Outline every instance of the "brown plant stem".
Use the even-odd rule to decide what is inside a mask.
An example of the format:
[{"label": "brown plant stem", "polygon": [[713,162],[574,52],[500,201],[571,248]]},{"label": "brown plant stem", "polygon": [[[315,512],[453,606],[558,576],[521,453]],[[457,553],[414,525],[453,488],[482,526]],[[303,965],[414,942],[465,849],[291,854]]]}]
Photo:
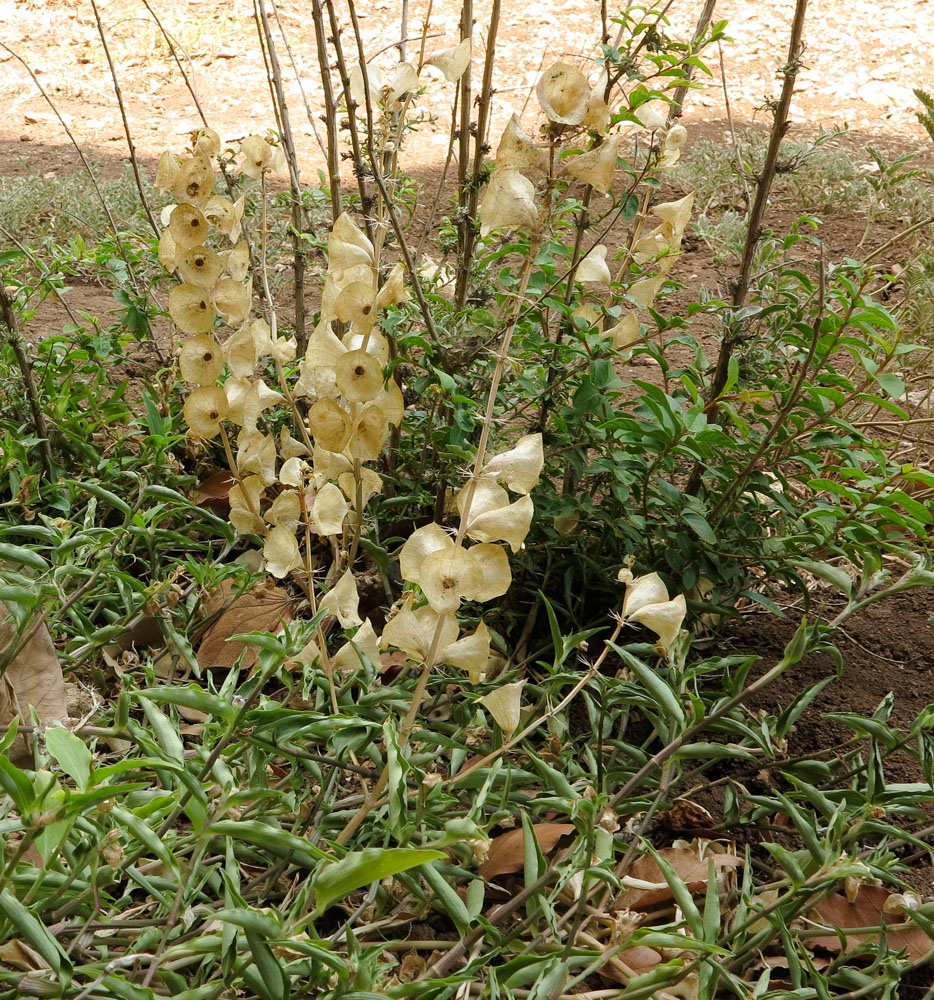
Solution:
[{"label": "brown plant stem", "polygon": [[141,203],[155,235],[160,236],[160,230],[148,202],[143,184],[135,145],[127,116],[121,88],[107,41],[96,0],[91,0],[92,7],[96,24],[110,72],[128,147],[133,173]]},{"label": "brown plant stem", "polygon": [[[762,235],[762,225],[768,202],[768,198],[776,172],[781,144],[789,128],[788,115],[803,49],[803,32],[808,0],[796,0],[794,16],[790,35],[787,61],[782,70],[784,78],[780,97],[776,105],[764,164],[756,182],[755,196],[747,222],[746,238],[739,272],[732,282],[731,304],[734,310],[740,309],[745,302],[752,279],[752,270],[755,253]],[[740,330],[730,330],[723,337],[707,397],[709,422],[716,422],[718,415],[717,400],[727,383],[731,359],[742,335]],[[696,463],[685,491],[688,495],[696,495],[700,489],[703,469],[701,463]]]},{"label": "brown plant stem", "polygon": [[332,225],[342,212],[342,198],[339,161],[337,110],[328,63],[326,37],[321,0],[312,0],[311,6],[312,16],[315,31],[316,51],[324,98],[324,118],[327,136],[326,157],[332,213]]},{"label": "brown plant stem", "polygon": [[[500,0],[493,0],[488,21],[481,89],[477,99],[478,109],[472,168],[466,191],[460,179],[459,204],[462,194],[466,195],[459,224],[464,225],[462,252],[459,256],[455,287],[455,304],[457,309],[462,309],[466,302],[469,282],[470,268],[477,237],[476,221],[482,166],[487,147],[487,136],[493,95],[492,80],[495,58],[495,48],[500,16]],[[462,93],[462,99],[466,100],[469,96],[469,91]],[[466,24],[466,31],[472,32],[471,24]],[[469,65],[465,75],[469,77],[470,71]],[[463,133],[463,109],[461,127]],[[462,38],[465,28],[462,23]],[[467,116],[469,126],[469,112]]]},{"label": "brown plant stem", "polygon": [[[347,111],[346,126],[350,136],[354,172],[360,196],[364,227],[368,239],[375,244],[375,235],[370,215],[373,205],[373,198],[366,183],[367,167],[364,160],[356,114],[357,103],[351,92],[349,75],[341,39],[341,31],[332,0],[325,0],[332,32],[331,41],[336,57],[336,63],[342,87],[345,106]],[[373,126],[372,105],[369,93],[369,78],[366,69],[367,65],[357,22],[354,0],[348,0],[348,6],[356,37],[360,64],[366,98],[367,137],[372,167],[377,168],[373,156]]]},{"label": "brown plant stem", "polygon": [[[690,46],[690,56],[696,56],[702,49],[702,42],[713,15],[717,0],[706,0],[698,18]],[[685,68],[684,82],[679,84],[674,91],[668,114],[669,122],[673,122],[682,115],[684,99],[689,89],[695,66],[689,63]]]},{"label": "brown plant stem", "polygon": [[24,338],[21,334],[11,298],[6,290],[2,271],[0,273],[0,323],[4,328],[4,338],[13,352],[23,383],[32,419],[33,429],[39,441],[39,451],[45,478],[52,484],[56,479],[48,431]]},{"label": "brown plant stem", "polygon": [[327,159],[327,149],[322,139],[309,105],[300,70],[287,36],[279,12],[278,5],[273,3],[272,8],[280,35],[287,52],[303,104],[308,122],[323,156]]},{"label": "brown plant stem", "polygon": [[304,290],[305,256],[303,237],[307,221],[302,208],[301,189],[298,173],[297,158],[280,66],[264,0],[254,0],[254,13],[261,45],[269,68],[267,76],[289,172],[291,199],[294,327],[299,353],[303,354],[306,346]]}]

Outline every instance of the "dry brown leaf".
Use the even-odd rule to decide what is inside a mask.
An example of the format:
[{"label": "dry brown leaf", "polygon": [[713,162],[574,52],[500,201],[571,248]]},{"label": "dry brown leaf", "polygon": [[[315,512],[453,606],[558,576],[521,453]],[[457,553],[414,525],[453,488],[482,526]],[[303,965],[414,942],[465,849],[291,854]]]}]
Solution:
[{"label": "dry brown leaf", "polygon": [[225,510],[229,507],[229,491],[236,481],[228,470],[221,470],[205,478],[197,487],[195,493],[195,500],[196,504],[214,509]]},{"label": "dry brown leaf", "polygon": [[[61,666],[47,627],[44,623],[9,665],[0,678],[0,724],[7,725],[19,714],[21,723],[31,724],[30,707],[34,708],[41,723],[47,723],[68,718],[64,683]],[[0,650],[4,650],[14,639],[16,628],[10,620],[10,613],[6,605],[0,602]],[[22,735],[18,735],[8,751],[9,760],[18,765],[29,765],[32,761],[32,756]]]},{"label": "dry brown leaf", "polygon": [[[652,971],[662,960],[662,955],[654,949],[644,946],[637,946],[620,952],[617,956],[599,969],[600,975],[609,980],[625,985],[635,976],[641,975]],[[631,970],[632,975],[627,974],[626,969]]]},{"label": "dry brown leaf", "polygon": [[[842,929],[906,923],[909,918],[901,912],[890,914],[883,912],[885,901],[895,893],[885,887],[863,884],[854,902],[850,903],[841,892],[825,898],[808,911],[805,917],[809,927],[818,929],[822,926]],[[917,961],[934,947],[934,941],[917,926],[901,930],[890,931],[886,935],[888,949],[893,952],[905,950],[911,961]],[[806,939],[806,944],[812,948],[819,948],[833,954],[839,954],[841,950],[840,938],[832,931],[828,934]],[[851,934],[846,936],[847,950],[853,950],[864,942],[877,943],[881,936],[881,932]]]},{"label": "dry brown leaf", "polygon": [[[713,858],[715,869],[737,867],[743,864],[742,859],[730,854],[713,854],[701,860],[694,851],[683,848],[668,848],[658,851],[659,856],[668,863],[692,893],[705,891],[707,883],[709,858]],[[615,906],[643,910],[673,900],[673,895],[659,867],[651,855],[643,855],[633,865],[628,874],[633,878],[656,884],[658,888],[646,889],[628,889],[617,897]]]},{"label": "dry brown leaf", "polygon": [[[228,578],[205,599],[205,610],[209,614],[222,608],[226,608],[204,634],[197,652],[198,662],[202,669],[230,669],[246,646],[241,643],[232,643],[227,641],[231,636],[246,632],[259,631],[277,632],[292,619],[292,601],[285,589],[268,579],[260,585],[237,598],[233,598],[234,582]],[[258,661],[258,650],[250,647],[244,655],[243,666],[250,668]]]},{"label": "dry brown leaf", "polygon": [[[523,828],[517,828],[491,839],[487,860],[478,869],[479,875],[487,881],[499,875],[517,872],[524,867]],[[545,855],[549,854],[556,846],[561,837],[574,833],[576,829],[573,824],[541,823],[533,825],[533,829],[541,851]]]},{"label": "dry brown leaf", "polygon": [[680,832],[688,832],[709,830],[715,823],[714,819],[708,810],[693,801],[685,799],[675,802],[672,807],[659,814],[658,818],[660,823],[670,830]]},{"label": "dry brown leaf", "polygon": [[398,972],[398,978],[401,983],[410,983],[419,979],[424,973],[427,967],[425,959],[414,950],[410,950],[402,959]]},{"label": "dry brown leaf", "polygon": [[15,969],[27,972],[50,969],[49,964],[40,954],[20,939],[11,939],[0,945],[0,961]]}]

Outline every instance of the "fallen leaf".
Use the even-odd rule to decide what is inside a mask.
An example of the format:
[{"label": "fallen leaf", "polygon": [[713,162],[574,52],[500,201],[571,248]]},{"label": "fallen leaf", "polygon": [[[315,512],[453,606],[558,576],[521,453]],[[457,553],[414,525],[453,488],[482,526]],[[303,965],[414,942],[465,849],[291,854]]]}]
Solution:
[{"label": "fallen leaf", "polygon": [[[488,859],[478,868],[479,875],[487,881],[499,875],[516,872],[523,868],[524,863],[523,828],[515,828],[490,840]],[[532,827],[542,853],[546,856],[554,849],[561,837],[574,833],[576,828],[573,824],[539,823]]]},{"label": "fallen leaf", "polygon": [[226,510],[229,506],[229,494],[231,487],[235,485],[235,479],[228,470],[221,470],[205,478],[198,486],[195,491],[195,502],[200,506],[204,506],[219,510]]},{"label": "fallen leaf", "polygon": [[[658,865],[651,855],[646,854],[636,860],[628,874],[632,878],[653,884],[653,888],[639,888],[627,889],[617,897],[614,907],[645,910],[672,900],[673,895]],[[743,864],[742,859],[730,854],[713,854],[701,859],[694,851],[683,848],[668,848],[658,851],[659,855],[674,871],[692,893],[703,892],[707,887],[709,858],[713,858],[715,869],[738,867]]]},{"label": "fallen leaf", "polygon": [[413,950],[405,954],[400,965],[398,973],[398,978],[401,983],[410,983],[419,979],[424,973],[427,967],[425,959]]},{"label": "fallen leaf", "polygon": [[[621,952],[598,970],[601,976],[611,981],[626,985],[633,977],[650,972],[662,961],[662,955],[654,949],[644,946],[637,946]],[[628,974],[627,969],[632,971],[632,975]]]},{"label": "fallen leaf", "polygon": [[[909,918],[902,912],[890,914],[883,911],[886,900],[894,893],[885,887],[863,884],[853,904],[849,902],[844,894],[838,893],[823,899],[806,913],[805,920],[810,928],[817,929],[821,927],[836,928],[879,927],[880,931],[846,935],[847,950],[853,950],[865,941],[875,945],[881,939],[883,925],[907,923]],[[886,934],[887,946],[891,952],[905,951],[911,961],[917,961],[934,947],[934,941],[918,927],[913,926],[903,930],[894,930]],[[808,946],[836,954],[841,952],[840,937],[832,931],[827,934],[805,939]]]},{"label": "fallen leaf", "polygon": [[[30,706],[35,709],[41,723],[49,723],[68,718],[62,668],[47,627],[43,622],[35,634],[8,666],[0,679],[0,724],[7,725],[19,714],[22,723],[31,724]],[[6,605],[0,602],[0,652],[15,639],[16,627],[9,619],[10,613]],[[9,759],[16,765],[31,765],[32,755],[23,736],[18,734],[8,752]]]},{"label": "fallen leaf", "polygon": [[660,823],[670,830],[680,832],[688,832],[708,830],[713,827],[715,822],[713,817],[708,810],[693,801],[684,799],[677,801],[667,810],[659,814],[658,819]]},{"label": "fallen leaf", "polygon": [[15,969],[27,972],[31,971],[46,970],[50,968],[48,962],[36,951],[19,938],[8,940],[0,946],[0,960]]},{"label": "fallen leaf", "polygon": [[[233,598],[234,582],[227,579],[205,599],[205,609],[208,614],[221,608],[226,608],[204,634],[197,652],[198,662],[202,669],[230,669],[245,648],[245,644],[228,642],[229,637],[242,633],[257,631],[279,632],[283,625],[291,621],[293,602],[286,590],[269,579],[238,597]],[[242,662],[245,667],[250,668],[258,661],[258,650],[248,647]]]}]

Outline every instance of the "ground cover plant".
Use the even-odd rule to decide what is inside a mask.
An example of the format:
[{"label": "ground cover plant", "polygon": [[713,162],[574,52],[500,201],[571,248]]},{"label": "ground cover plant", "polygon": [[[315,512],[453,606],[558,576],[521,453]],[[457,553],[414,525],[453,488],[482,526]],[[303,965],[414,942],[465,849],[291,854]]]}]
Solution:
[{"label": "ground cover plant", "polygon": [[[796,726],[835,676],[810,677],[776,710],[755,700],[811,654],[845,667],[834,641],[851,619],[895,595],[934,585],[929,533],[933,476],[920,449],[905,449],[929,383],[926,311],[931,188],[925,171],[879,153],[871,174],[831,150],[832,136],[791,146],[784,135],[805,39],[806,0],[797,1],[767,135],[695,152],[680,113],[730,29],[706,3],[691,38],[675,38],[662,8],[603,9],[587,56],[543,60],[527,114],[491,135],[499,3],[482,33],[466,0],[455,45],[435,48],[431,20],[403,22],[389,49],[366,52],[355,6],[311,4],[325,102],[318,125],[326,162],[315,187],[302,182],[285,79],[292,52],[274,3],[256,5],[254,23],[278,120],[229,142],[204,121],[163,153],[150,177],[137,159],[118,186],[65,182],[37,197],[34,184],[14,184],[2,218],[0,321],[5,339],[0,426],[2,662],[0,993],[12,997],[507,997],[528,998],[897,997],[930,982],[934,905],[913,874],[929,858],[934,770],[931,709],[901,725],[890,694],[870,714],[828,714],[847,739],[800,755],[788,749]],[[790,594],[805,611],[774,663],[720,649],[715,631],[747,608],[783,619]],[[447,97],[451,137],[440,185],[426,193],[407,169],[407,145],[435,108],[423,102],[432,73]],[[840,200],[865,207],[865,244],[831,256],[820,217]],[[707,240],[730,275],[718,294],[692,285],[682,262],[690,240]],[[74,279],[112,289],[115,306],[105,316],[74,310],[62,290]],[[70,313],[60,335],[29,343],[29,323],[50,296]],[[770,222],[769,198],[784,189],[799,210],[782,224]],[[872,243],[875,222],[897,217],[898,231]],[[160,34],[187,83],[180,41]]]}]

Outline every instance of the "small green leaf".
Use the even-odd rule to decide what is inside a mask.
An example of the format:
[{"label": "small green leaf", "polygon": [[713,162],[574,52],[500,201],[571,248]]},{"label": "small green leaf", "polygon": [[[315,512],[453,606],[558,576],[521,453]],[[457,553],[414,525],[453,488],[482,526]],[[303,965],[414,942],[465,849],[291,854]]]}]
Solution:
[{"label": "small green leaf", "polygon": [[423,864],[427,864],[445,857],[443,852],[433,850],[401,848],[368,848],[361,851],[351,853],[340,860],[323,866],[313,875],[312,883],[316,893],[316,907],[314,917],[320,916],[332,903],[344,898],[356,889]]},{"label": "small green leaf", "polygon": [[14,925],[24,940],[41,955],[53,970],[60,975],[64,972],[70,973],[70,963],[59,945],[47,929],[23,904],[8,887],[0,891],[0,914]]},{"label": "small green leaf", "polygon": [[50,727],[45,730],[46,746],[50,754],[59,764],[64,772],[74,779],[79,790],[84,791],[88,789],[92,759],[92,754],[82,739],[71,731],[58,727]]}]

